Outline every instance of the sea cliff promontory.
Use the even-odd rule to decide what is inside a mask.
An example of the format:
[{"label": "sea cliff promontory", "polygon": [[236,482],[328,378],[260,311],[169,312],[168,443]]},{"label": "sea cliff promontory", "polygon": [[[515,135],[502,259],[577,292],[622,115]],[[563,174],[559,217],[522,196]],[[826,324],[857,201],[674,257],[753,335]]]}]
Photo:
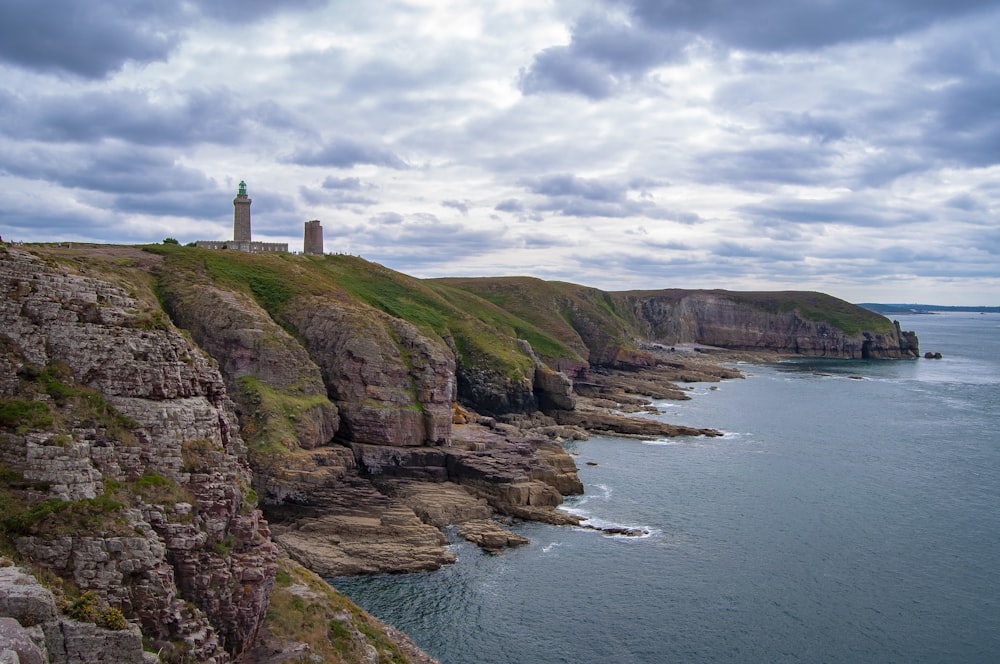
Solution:
[{"label": "sea cliff promontory", "polygon": [[[315,654],[326,661],[426,661],[424,654],[324,586],[317,576],[434,569],[453,560],[442,527],[461,524],[460,534],[490,550],[522,543],[503,523],[515,517],[568,525],[578,518],[557,508],[565,496],[583,492],[573,460],[557,441],[595,431],[637,436],[716,435],[712,429],[690,429],[622,415],[646,407],[639,395],[686,399],[683,382],[736,378],[740,373],[711,359],[720,350],[863,358],[916,357],[917,338],[880,316],[822,294],[707,291],[605,292],[577,285],[524,278],[418,280],[352,256],[257,255],[165,245],[145,246],[0,247],[0,499],[3,554],[16,571],[0,576],[1,625],[34,661],[276,661],[291,652]],[[88,651],[81,639],[114,644],[115,659],[84,659],[66,653]],[[35,615],[12,589],[33,578],[43,615]]]}]

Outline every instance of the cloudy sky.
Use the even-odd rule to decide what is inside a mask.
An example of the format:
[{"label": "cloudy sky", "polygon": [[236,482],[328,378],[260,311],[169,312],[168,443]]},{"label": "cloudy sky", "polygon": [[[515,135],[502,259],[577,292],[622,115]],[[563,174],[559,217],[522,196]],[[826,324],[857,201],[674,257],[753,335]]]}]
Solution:
[{"label": "cloudy sky", "polygon": [[854,301],[1000,305],[1000,2],[996,0],[506,0],[494,3],[439,0],[214,0],[162,1],[0,0],[0,234],[5,240],[134,243],[232,238],[233,195],[241,178],[249,184],[255,238],[301,247],[304,220],[322,220],[327,251],[356,254],[415,276],[530,275],[610,289],[681,287],[820,290]]}]

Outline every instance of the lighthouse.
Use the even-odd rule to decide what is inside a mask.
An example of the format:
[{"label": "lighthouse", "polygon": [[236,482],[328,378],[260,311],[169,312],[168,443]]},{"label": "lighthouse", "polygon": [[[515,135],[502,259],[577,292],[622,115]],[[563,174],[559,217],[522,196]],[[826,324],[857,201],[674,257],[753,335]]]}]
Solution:
[{"label": "lighthouse", "polygon": [[195,242],[196,246],[207,249],[240,251],[252,253],[275,252],[288,253],[288,243],[283,243],[252,241],[251,228],[251,216],[250,207],[252,202],[247,193],[247,186],[245,181],[239,181],[237,196],[233,199],[234,213],[233,240],[200,240]]},{"label": "lighthouse", "polygon": [[234,209],[234,230],[233,239],[235,243],[245,243],[249,244],[251,241],[251,217],[250,208],[252,201],[247,194],[246,185],[245,181],[240,180],[237,196],[233,199]]}]

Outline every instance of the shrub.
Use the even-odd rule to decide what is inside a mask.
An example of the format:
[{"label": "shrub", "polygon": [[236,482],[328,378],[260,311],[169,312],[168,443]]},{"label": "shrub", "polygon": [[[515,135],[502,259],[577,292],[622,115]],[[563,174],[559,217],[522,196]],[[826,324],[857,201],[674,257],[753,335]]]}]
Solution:
[{"label": "shrub", "polygon": [[99,616],[97,606],[98,597],[96,591],[86,591],[70,604],[66,614],[72,619],[83,622],[87,622],[96,623]]},{"label": "shrub", "polygon": [[128,623],[123,614],[119,609],[108,606],[101,601],[97,593],[91,590],[83,593],[76,599],[70,603],[66,610],[67,616],[76,621],[93,623],[105,629],[114,630],[121,630],[127,627]]},{"label": "shrub", "polygon": [[108,607],[97,615],[96,624],[105,629],[118,631],[126,628],[128,624],[123,614],[119,609],[112,607]]}]

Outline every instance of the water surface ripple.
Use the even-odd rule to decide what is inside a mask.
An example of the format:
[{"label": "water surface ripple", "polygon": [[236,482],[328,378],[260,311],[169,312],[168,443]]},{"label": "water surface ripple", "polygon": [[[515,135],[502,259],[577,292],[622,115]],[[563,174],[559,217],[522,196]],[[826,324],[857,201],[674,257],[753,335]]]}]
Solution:
[{"label": "water surface ripple", "polygon": [[427,652],[445,664],[539,662],[994,662],[1000,653],[1000,315],[904,316],[903,329],[917,329],[923,349],[943,352],[944,360],[904,362],[797,361],[763,366],[742,365],[749,378],[724,382],[717,391],[696,384],[691,402],[659,402],[666,422],[726,430],[724,438],[642,442],[603,437],[572,444],[588,494],[568,501],[567,507],[599,521],[647,529],[644,538],[609,537],[593,531],[526,523],[514,527],[533,543],[500,556],[485,555],[469,544],[454,543],[459,562],[436,573],[331,580],[368,610],[410,634]]}]

